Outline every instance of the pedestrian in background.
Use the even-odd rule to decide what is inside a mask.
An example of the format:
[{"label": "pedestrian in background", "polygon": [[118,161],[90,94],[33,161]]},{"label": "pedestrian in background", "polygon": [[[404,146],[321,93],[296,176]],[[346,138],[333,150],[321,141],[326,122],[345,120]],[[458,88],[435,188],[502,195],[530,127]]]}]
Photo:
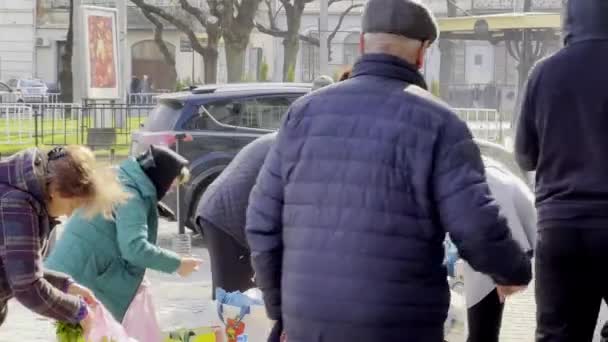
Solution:
[{"label": "pedestrian in background", "polygon": [[111,216],[114,205],[122,203],[127,197],[117,181],[114,173],[96,166],[93,152],[81,146],[56,147],[49,152],[34,148],[16,154],[0,162],[0,325],[7,318],[8,300],[15,298],[28,309],[38,314],[55,320],[81,324],[86,331],[90,329],[93,319],[88,306],[97,304],[97,300],[91,291],[77,283],[67,275],[43,269],[42,257],[48,244],[49,236],[57,224],[59,217],[71,215],[79,207],[86,216],[98,215]]},{"label": "pedestrian in background", "polygon": [[[505,167],[490,159],[484,159],[485,167],[488,184],[492,194],[500,208],[500,212],[505,217],[512,236],[519,244],[522,249],[531,256],[536,242],[536,213],[534,205],[534,196],[526,184],[516,176],[509,172]],[[498,342],[504,307],[505,297],[490,277],[473,269],[466,261],[463,266],[464,286],[467,309],[468,333],[467,342]]]},{"label": "pedestrian in background", "polygon": [[536,65],[531,74],[525,91],[515,139],[515,152],[519,165],[526,171],[536,171],[535,190],[539,232],[535,258],[537,317],[537,342],[591,341],[602,300],[608,300],[608,275],[604,270],[608,256],[608,152],[608,92],[604,91],[608,73],[605,64],[608,54],[608,2],[601,0],[570,0],[565,4],[564,25],[564,48]]},{"label": "pedestrian in background", "polygon": [[[176,273],[185,278],[199,268],[200,260],[188,257],[180,257],[175,253],[157,246],[158,228],[158,217],[157,204],[176,183],[186,181],[188,176],[187,167],[188,161],[168,148],[152,145],[146,152],[136,158],[129,158],[120,165],[118,175],[123,188],[131,196],[126,202],[116,207],[112,217],[96,216],[91,218],[86,216],[81,212],[76,212],[67,223],[62,237],[46,261],[46,266],[51,269],[66,273],[81,283],[89,287],[112,314],[121,323],[134,298],[141,291],[146,290],[147,284],[144,280],[146,270],[151,269],[170,274]],[[156,313],[148,312],[150,316],[141,318],[156,321]],[[135,338],[139,337],[131,334]]]},{"label": "pedestrian in background", "polygon": [[334,83],[333,79],[331,77],[324,75],[322,75],[315,79],[313,82],[312,90],[314,91],[330,85]]},{"label": "pedestrian in background", "polygon": [[349,68],[343,71],[340,76],[338,80],[340,82],[347,80],[349,78],[350,78],[352,71],[352,67],[349,67]]},{"label": "pedestrian in background", "polygon": [[430,94],[420,72],[428,47],[439,36],[434,18],[427,8],[417,1],[401,0],[368,0],[363,13],[361,43],[362,55],[348,80],[314,92],[296,101],[290,108],[260,173],[249,202],[246,231],[257,283],[262,291],[269,317],[283,325],[289,342],[342,341],[412,341],[441,342],[449,304],[449,293],[446,270],[443,264],[443,242],[447,230],[465,260],[477,270],[489,274],[505,294],[520,290],[531,280],[530,260],[513,239],[490,194],[479,151],[465,123]]}]

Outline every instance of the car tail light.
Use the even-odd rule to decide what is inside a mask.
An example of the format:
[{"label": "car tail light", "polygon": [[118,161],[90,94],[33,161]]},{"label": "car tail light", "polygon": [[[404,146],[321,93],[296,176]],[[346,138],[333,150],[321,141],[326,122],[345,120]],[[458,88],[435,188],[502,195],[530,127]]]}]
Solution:
[{"label": "car tail light", "polygon": [[168,147],[174,147],[178,138],[186,142],[193,141],[193,137],[189,134],[175,134],[171,132],[165,133],[149,133],[141,135],[141,143],[149,145],[160,145]]}]

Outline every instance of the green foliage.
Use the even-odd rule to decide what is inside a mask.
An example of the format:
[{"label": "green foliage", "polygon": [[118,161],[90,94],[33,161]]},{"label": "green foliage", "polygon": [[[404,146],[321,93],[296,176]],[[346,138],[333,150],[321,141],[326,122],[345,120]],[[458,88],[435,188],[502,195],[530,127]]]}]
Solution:
[{"label": "green foliage", "polygon": [[83,335],[83,331],[82,327],[78,324],[73,324],[65,322],[56,322],[56,336],[58,342],[86,342]]},{"label": "green foliage", "polygon": [[260,66],[260,71],[259,73],[260,77],[260,81],[264,82],[268,81],[269,66],[264,57]]},{"label": "green foliage", "polygon": [[439,81],[435,80],[431,82],[431,88],[430,90],[433,95],[439,98],[441,94],[440,93],[440,86]]},{"label": "green foliage", "polygon": [[294,65],[291,65],[288,70],[287,79],[286,81],[289,82],[295,82],[295,69]]}]

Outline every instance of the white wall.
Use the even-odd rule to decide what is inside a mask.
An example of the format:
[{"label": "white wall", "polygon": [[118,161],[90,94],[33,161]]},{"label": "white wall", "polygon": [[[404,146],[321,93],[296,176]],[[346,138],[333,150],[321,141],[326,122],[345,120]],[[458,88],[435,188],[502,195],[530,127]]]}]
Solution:
[{"label": "white wall", "polygon": [[34,68],[34,16],[35,0],[0,0],[0,79],[7,80],[5,79],[24,77],[32,77]]},{"label": "white wall", "polygon": [[488,42],[469,41],[466,45],[466,79],[468,84],[485,84],[493,82],[494,78],[494,47]]},{"label": "white wall", "polygon": [[36,77],[45,80],[45,81],[54,83],[58,82],[58,65],[60,62],[58,56],[58,42],[66,41],[67,37],[67,30],[62,28],[39,28],[37,31],[37,37],[42,38],[47,45],[36,47]]}]

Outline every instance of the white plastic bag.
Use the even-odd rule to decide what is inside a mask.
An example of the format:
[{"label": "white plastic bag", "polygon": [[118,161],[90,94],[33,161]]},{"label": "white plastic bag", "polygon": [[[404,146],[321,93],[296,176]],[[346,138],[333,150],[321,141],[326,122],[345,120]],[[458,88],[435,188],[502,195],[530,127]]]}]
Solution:
[{"label": "white plastic bag", "polygon": [[95,308],[91,308],[94,320],[92,327],[88,334],[85,337],[85,341],[90,342],[138,342],[136,339],[129,337],[122,325],[116,321],[103,305],[99,304]]}]

